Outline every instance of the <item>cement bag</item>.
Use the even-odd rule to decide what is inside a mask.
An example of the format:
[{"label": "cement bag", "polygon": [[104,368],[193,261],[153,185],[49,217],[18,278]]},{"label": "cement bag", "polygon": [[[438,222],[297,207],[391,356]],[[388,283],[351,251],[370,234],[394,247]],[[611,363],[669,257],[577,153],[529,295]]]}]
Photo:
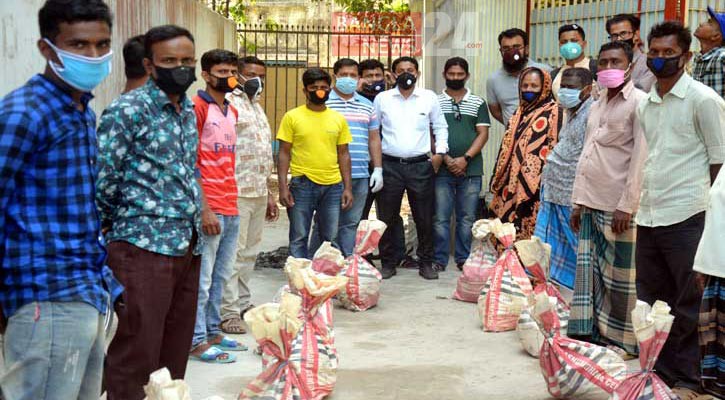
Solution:
[{"label": "cement bag", "polygon": [[670,308],[665,302],[656,301],[651,308],[646,302],[638,300],[635,307],[632,311],[632,321],[636,337],[638,341],[640,352],[639,358],[641,370],[630,374],[626,377],[613,393],[612,400],[674,400],[679,399],[653,370],[660,352],[666,341],[675,317],[670,312]]},{"label": "cement bag", "polygon": [[542,374],[547,384],[548,392],[554,397],[564,399],[575,399],[608,398],[624,377],[626,366],[621,357],[614,352],[604,347],[564,337],[560,333],[560,325],[556,309],[557,299],[542,292],[533,296],[533,316],[542,330],[546,338],[541,348],[539,360]]},{"label": "cement bag", "polygon": [[144,391],[146,395],[145,400],[191,400],[190,390],[188,385],[185,381],[180,379],[176,380],[172,380],[168,368],[163,368],[154,372],[150,375],[148,384],[144,386]]},{"label": "cement bag", "polygon": [[486,331],[493,331],[497,332],[515,330],[521,312],[527,307],[529,295],[533,292],[529,279],[519,261],[513,246],[516,234],[515,226],[510,223],[502,223],[498,218],[491,222],[490,230],[505,249],[502,254],[496,262],[490,275],[478,299],[478,310],[482,323],[482,328]]},{"label": "cement bag", "polygon": [[462,301],[476,303],[481,292],[489,276],[498,257],[497,251],[490,240],[491,233],[490,228],[491,220],[477,220],[472,227],[473,239],[472,248],[468,258],[462,267],[463,273],[459,276],[453,298]]},{"label": "cement bag", "polygon": [[386,228],[385,222],[376,220],[361,220],[356,233],[356,245],[352,255],[347,258],[340,274],[348,278],[348,282],[344,289],[336,296],[344,308],[354,311],[363,311],[371,308],[378,304],[382,279],[380,272],[365,259],[365,255],[372,253],[377,246]]},{"label": "cement bag", "polygon": [[312,269],[323,274],[334,276],[340,272],[343,266],[345,260],[340,250],[333,247],[331,243],[326,240],[315,253],[312,259]]}]

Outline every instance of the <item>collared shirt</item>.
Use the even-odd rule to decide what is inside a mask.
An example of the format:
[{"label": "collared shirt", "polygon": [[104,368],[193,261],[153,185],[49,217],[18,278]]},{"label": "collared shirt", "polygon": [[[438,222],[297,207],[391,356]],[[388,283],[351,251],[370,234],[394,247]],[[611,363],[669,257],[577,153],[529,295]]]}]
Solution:
[{"label": "collared shirt", "polygon": [[599,99],[591,107],[588,120],[584,147],[577,168],[572,197],[573,204],[585,206],[592,209],[609,212],[617,210],[632,214],[637,211],[639,202],[641,181],[641,170],[646,154],[646,145],[641,127],[636,114],[637,105],[647,97],[645,93],[635,87],[631,79],[613,99],[609,100],[607,90],[603,91]]},{"label": "collared shirt", "polygon": [[85,94],[81,101],[86,111],[79,111],[70,94],[66,92],[42,75],[36,75],[23,86],[5,96],[0,103],[0,304],[6,317],[10,317],[21,307],[34,301],[83,302],[92,305],[101,313],[106,313],[107,285],[114,299],[122,289],[104,263],[106,252],[102,240],[100,225],[94,202],[97,146],[95,113],[87,106],[92,96]]},{"label": "collared shirt", "polygon": [[[490,117],[486,102],[480,97],[466,89],[466,93],[458,104],[444,89],[438,97],[441,109],[445,116],[448,127],[448,133],[449,155],[454,158],[463,156],[478,136],[477,126],[490,126]],[[467,165],[466,176],[481,176],[483,172],[483,163],[481,151],[472,157]],[[439,169],[438,175],[451,175],[446,166]]]},{"label": "collared shirt", "polygon": [[369,100],[357,93],[354,93],[352,98],[348,100],[342,99],[335,90],[332,90],[326,103],[327,107],[340,113],[345,117],[353,139],[349,146],[349,151],[351,159],[351,174],[353,179],[369,178],[369,167],[370,155],[368,146],[369,140],[369,130],[378,130],[380,127],[380,122],[374,111],[373,105]]},{"label": "collared shirt", "polygon": [[[199,142],[195,116],[192,102],[184,95],[180,101],[180,113],[154,80],[150,79],[145,85],[118,98],[105,110],[100,120],[99,133],[100,154],[99,159],[100,168],[96,201],[104,224],[112,226],[106,237],[109,242],[124,241],[148,251],[170,256],[183,256],[189,248],[194,229],[200,233],[200,189],[196,181],[195,170]],[[198,240],[193,254],[200,254],[201,244]]]},{"label": "collared shirt", "polygon": [[559,91],[564,71],[570,68],[583,68],[589,70],[592,60],[588,57],[584,57],[583,59],[576,63],[573,67],[566,64],[559,68],[558,72],[552,83],[552,92],[555,99],[558,99],[558,91]]},{"label": "collared shirt", "polygon": [[404,98],[397,87],[381,93],[375,98],[374,105],[376,115],[380,118],[382,133],[382,152],[386,155],[405,158],[423,155],[431,152],[430,131],[432,127],[435,138],[435,153],[444,153],[448,152],[448,136],[447,123],[439,105],[437,95],[432,91],[416,87],[408,98]]},{"label": "collared shirt", "polygon": [[237,137],[235,171],[238,196],[246,198],[267,196],[268,192],[267,182],[272,173],[273,165],[272,140],[272,134],[268,119],[257,96],[251,101],[245,92],[237,89],[226,97],[239,112],[236,127]]},{"label": "collared shirt", "polygon": [[583,149],[588,118],[591,106],[594,101],[590,96],[573,115],[567,109],[568,123],[560,130],[557,143],[548,156],[542,174],[543,200],[552,203],[565,206],[572,206],[572,193],[578,161]]},{"label": "collared shirt", "polygon": [[722,97],[725,98],[725,47],[717,47],[704,54],[700,54],[695,57],[692,75],[693,78],[711,88]]},{"label": "collared shirt", "polygon": [[648,153],[644,169],[641,204],[637,219],[637,224],[650,227],[667,226],[681,222],[698,213],[706,210],[710,185],[709,165],[722,164],[725,159],[725,101],[714,91],[685,73],[662,99],[654,86],[645,101],[638,106],[638,114],[647,141]]},{"label": "collared shirt", "polygon": [[647,66],[647,56],[641,51],[639,47],[635,47],[634,52],[633,60],[631,68],[631,78],[635,85],[635,87],[647,93],[649,92],[656,81],[656,78]]},{"label": "collared shirt", "polygon": [[[500,105],[502,111],[503,121],[505,127],[519,106],[519,73],[511,74],[502,67],[491,74],[487,80],[486,89],[487,102],[491,105]],[[551,67],[534,61],[529,57],[526,67],[536,67],[551,73]]]}]

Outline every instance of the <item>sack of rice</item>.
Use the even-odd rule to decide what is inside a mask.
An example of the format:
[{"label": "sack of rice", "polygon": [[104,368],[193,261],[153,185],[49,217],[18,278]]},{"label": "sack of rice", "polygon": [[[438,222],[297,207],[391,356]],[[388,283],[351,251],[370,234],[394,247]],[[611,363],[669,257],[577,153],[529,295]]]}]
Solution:
[{"label": "sack of rice", "polygon": [[325,241],[315,253],[311,261],[312,263],[312,269],[323,274],[334,276],[338,274],[342,268],[345,260],[340,250],[332,246],[331,242]]},{"label": "sack of rice", "polygon": [[481,292],[489,276],[498,257],[497,251],[491,242],[490,220],[477,220],[472,227],[473,239],[471,251],[467,259],[462,268],[462,274],[459,276],[453,298],[462,301],[476,303]]},{"label": "sack of rice", "polygon": [[361,220],[356,233],[356,244],[353,254],[347,258],[340,274],[348,278],[348,282],[344,289],[336,296],[344,308],[354,311],[364,311],[377,305],[379,299],[382,277],[379,271],[364,258],[365,255],[372,253],[377,246],[386,228],[385,222],[376,220]]}]

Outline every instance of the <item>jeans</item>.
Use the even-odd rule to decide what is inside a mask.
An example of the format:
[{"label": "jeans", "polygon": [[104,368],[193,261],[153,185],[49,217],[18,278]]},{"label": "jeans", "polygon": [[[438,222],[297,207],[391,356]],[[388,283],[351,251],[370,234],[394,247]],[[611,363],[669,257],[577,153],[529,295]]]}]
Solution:
[{"label": "jeans", "polygon": [[313,216],[316,212],[320,228],[320,241],[327,241],[335,243],[337,239],[338,225],[343,187],[342,183],[330,185],[320,185],[303,176],[291,177],[289,188],[294,200],[294,206],[287,208],[287,212],[290,224],[289,231],[289,254],[296,258],[311,258],[312,254],[308,249],[308,243]]},{"label": "jeans", "polygon": [[[340,210],[337,239],[337,244],[345,257],[352,255],[354,250],[357,228],[361,219],[366,202],[369,182],[368,178],[352,179],[352,189],[354,200],[352,206],[347,210]],[[319,230],[319,226],[316,213],[315,222],[310,241],[310,254],[313,254],[319,248],[322,243]]]},{"label": "jeans", "polygon": [[102,316],[96,308],[83,302],[34,302],[22,306],[9,319],[3,347],[5,366],[0,377],[0,396],[8,400],[65,400],[69,399],[96,400],[100,397],[104,358],[105,336]]},{"label": "jeans", "polygon": [[227,216],[216,214],[221,226],[221,233],[217,235],[204,235],[199,283],[196,320],[192,342],[192,348],[206,342],[207,338],[211,338],[223,334],[220,328],[221,318],[220,310],[223,290],[233,272],[236,256],[239,233],[239,216]]},{"label": "jeans", "polygon": [[455,240],[455,252],[454,259],[456,263],[464,263],[469,256],[472,239],[472,226],[475,221],[482,181],[481,176],[459,177],[444,175],[435,177],[435,214],[433,226],[434,260],[437,264],[444,266],[448,264],[450,244],[450,233],[451,216],[454,209],[456,225]]}]

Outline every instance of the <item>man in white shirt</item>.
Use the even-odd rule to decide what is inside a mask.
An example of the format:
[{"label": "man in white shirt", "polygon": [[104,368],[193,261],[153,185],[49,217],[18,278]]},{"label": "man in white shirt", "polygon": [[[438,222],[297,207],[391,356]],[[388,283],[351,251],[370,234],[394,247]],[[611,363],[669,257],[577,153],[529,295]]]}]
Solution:
[{"label": "man in white shirt", "polygon": [[[419,266],[419,274],[426,279],[438,279],[438,274],[433,267],[433,250],[432,229],[434,209],[434,176],[443,161],[443,156],[448,152],[448,134],[447,125],[435,92],[415,86],[419,73],[417,60],[410,57],[400,57],[393,62],[392,69],[396,77],[396,87],[377,96],[374,102],[375,113],[380,118],[382,134],[383,172],[384,185],[379,196],[380,209],[377,217],[389,225],[399,213],[403,194],[407,192],[416,227],[419,244],[417,251]],[[384,280],[396,275],[394,251],[390,233],[386,231],[380,243],[381,270]],[[431,127],[436,144],[431,145]]]}]

